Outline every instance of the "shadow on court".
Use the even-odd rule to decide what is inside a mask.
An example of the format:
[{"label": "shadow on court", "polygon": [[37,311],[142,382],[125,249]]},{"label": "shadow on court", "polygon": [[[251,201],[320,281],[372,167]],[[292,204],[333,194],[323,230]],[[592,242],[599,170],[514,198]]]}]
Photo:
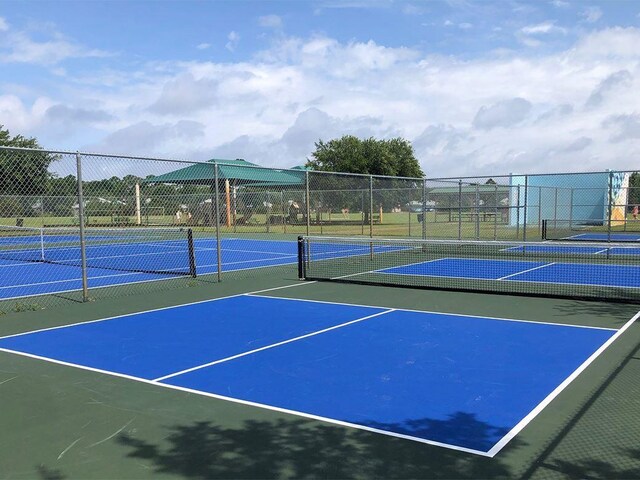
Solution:
[{"label": "shadow on court", "polygon": [[[357,430],[319,424],[304,420],[279,420],[274,422],[262,421],[248,421],[238,428],[223,427],[210,422],[171,426],[163,446],[128,435],[119,436],[118,442],[131,449],[127,456],[152,462],[157,473],[174,474],[187,478],[434,478],[491,478],[512,476],[509,470],[499,460]],[[437,430],[466,435],[485,435],[487,439],[492,437],[494,428],[476,420],[467,414],[456,414],[446,421],[425,420],[412,422],[412,429],[424,432]],[[512,447],[518,447],[518,439],[512,441]]]}]

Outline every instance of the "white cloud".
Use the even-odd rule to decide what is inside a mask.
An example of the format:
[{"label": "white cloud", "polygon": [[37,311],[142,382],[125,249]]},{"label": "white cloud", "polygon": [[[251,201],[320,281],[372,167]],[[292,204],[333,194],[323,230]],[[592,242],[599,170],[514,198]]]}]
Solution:
[{"label": "white cloud", "polygon": [[[70,58],[86,58],[91,57],[98,58],[111,56],[114,54],[101,50],[88,48],[79,44],[50,28],[38,32],[40,37],[37,41],[24,31],[10,31],[4,38],[0,48],[0,63],[26,63],[44,65],[54,65]],[[6,23],[3,19],[0,23],[0,31],[2,31],[2,24],[6,27]]]},{"label": "white cloud", "polygon": [[600,105],[604,100],[606,95],[620,86],[625,87],[629,87],[632,83],[632,76],[628,70],[623,70],[613,73],[600,82],[596,88],[589,97],[586,102],[586,106],[592,108]]},{"label": "white cloud", "polygon": [[208,43],[201,43],[196,46],[196,48],[199,50],[204,50],[209,49],[212,45]]},{"label": "white cloud", "polygon": [[[318,139],[328,140],[347,133],[384,138],[401,136],[411,140],[426,172],[431,176],[518,171],[549,171],[636,167],[633,160],[640,157],[639,127],[640,92],[640,28],[613,28],[587,33],[565,51],[528,56],[513,52],[471,60],[450,56],[426,56],[415,49],[385,46],[374,42],[343,42],[321,35],[304,38],[280,36],[262,51],[241,62],[156,62],[143,65],[134,73],[103,68],[92,75],[69,75],[52,99],[36,92],[2,86],[12,94],[0,95],[0,116],[11,130],[26,135],[36,134],[43,144],[54,147],[179,158],[243,157],[263,165],[288,166],[303,164]],[[62,140],[51,133],[52,115],[60,125],[69,117],[69,134]]]},{"label": "white cloud", "polygon": [[283,27],[283,23],[282,19],[279,15],[272,14],[259,17],[258,22],[261,27],[272,28],[278,29]]},{"label": "white cloud", "polygon": [[227,37],[228,41],[225,46],[226,49],[232,52],[234,51],[238,44],[240,40],[240,36],[237,32],[233,31],[231,31],[228,35]]},{"label": "white cloud", "polygon": [[570,4],[568,1],[558,0],[552,0],[551,3],[554,7],[559,8],[566,8],[570,6]]},{"label": "white cloud", "polygon": [[512,127],[524,120],[532,109],[531,103],[522,98],[512,98],[514,99],[503,100],[492,105],[488,106],[482,106],[478,111],[473,120],[473,125],[475,128],[487,130],[498,127]]},{"label": "white cloud", "polygon": [[402,13],[406,15],[413,16],[417,16],[422,15],[428,12],[428,9],[426,8],[422,5],[408,4],[404,4],[402,7]]},{"label": "white cloud", "polygon": [[465,30],[470,29],[474,26],[472,24],[467,22],[465,22],[458,24],[458,26],[459,28]]},{"label": "white cloud", "polygon": [[640,43],[640,29],[632,27],[623,28],[621,27],[615,27],[596,31],[579,39],[575,46],[570,52],[575,55],[579,55],[583,61],[592,60],[603,60],[616,58],[625,58],[631,60],[638,59],[638,46]]},{"label": "white cloud", "polygon": [[2,17],[0,17],[0,32],[8,31],[9,29],[9,25],[6,20]]},{"label": "white cloud", "polygon": [[581,13],[581,15],[585,20],[586,22],[590,23],[594,23],[598,21],[602,17],[603,13],[599,7],[595,6],[586,7]]},{"label": "white cloud", "polygon": [[443,24],[445,26],[452,26],[455,24],[450,20],[445,20]]},{"label": "white cloud", "polygon": [[611,129],[615,129],[615,133],[611,136],[611,141],[617,143],[627,140],[633,140],[640,139],[640,113],[616,115],[607,118],[603,123],[603,127]]},{"label": "white cloud", "polygon": [[217,91],[218,82],[207,78],[201,79],[195,79],[191,73],[187,73],[165,83],[158,99],[150,107],[151,111],[164,115],[175,115],[188,114],[209,107],[215,103]]},{"label": "white cloud", "polygon": [[548,21],[537,24],[531,25],[521,28],[520,32],[526,35],[541,35],[555,33],[567,34],[566,29],[557,26],[553,23],[555,22]]}]

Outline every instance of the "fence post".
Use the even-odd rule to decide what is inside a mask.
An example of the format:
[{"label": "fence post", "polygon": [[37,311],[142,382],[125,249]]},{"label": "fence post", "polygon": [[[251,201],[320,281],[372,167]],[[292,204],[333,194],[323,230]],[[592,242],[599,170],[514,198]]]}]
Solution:
[{"label": "fence post", "polygon": [[481,212],[480,203],[479,188],[479,184],[476,183],[475,200],[475,206],[476,224],[475,226],[476,240],[480,240],[480,210]]},{"label": "fence post", "polygon": [[542,211],[542,188],[540,185],[538,188],[538,229],[541,234],[542,232],[542,217],[541,219]]},{"label": "fence post", "polygon": [[82,168],[82,163],[80,153],[76,152],[77,187],[79,223],[80,252],[81,260],[82,290],[82,298],[84,302],[89,301],[88,288],[87,268],[86,261],[86,243],[84,227],[84,200],[83,191]]},{"label": "fence post", "polygon": [[288,210],[285,206],[284,195],[284,191],[280,191],[280,201],[281,205],[282,215],[283,233],[286,234],[287,232],[286,228],[288,216]]},{"label": "fence post", "polygon": [[369,196],[369,208],[370,212],[369,213],[369,217],[370,237],[373,237],[373,210],[374,206],[373,193],[373,177],[374,176],[370,175]]},{"label": "fence post", "polygon": [[528,175],[525,176],[524,193],[524,202],[523,225],[523,241],[526,242],[527,240],[527,227],[528,193]]},{"label": "fence post", "polygon": [[458,221],[458,240],[461,240],[462,236],[462,179],[459,179],[458,184],[459,188],[458,189],[458,214],[459,212]]},{"label": "fence post", "polygon": [[[554,192],[555,190],[554,197],[554,219],[557,225],[558,215],[558,187],[555,187]],[[570,231],[572,229],[572,225],[570,223],[569,228]]]},{"label": "fence post", "polygon": [[613,204],[614,200],[613,195],[613,171],[609,171],[608,202],[608,218],[607,237],[607,241],[611,243],[611,228],[613,208]]},{"label": "fence post", "polygon": [[517,222],[516,229],[516,240],[519,240],[520,226],[520,199],[521,201],[520,189],[521,185],[519,184],[518,183],[516,193],[517,198],[516,203],[516,218]]},{"label": "fence post", "polygon": [[[427,210],[426,206],[427,198],[427,192],[426,179],[423,179],[422,200],[422,238],[424,241],[427,237],[426,216]],[[408,214],[411,215],[411,212]]]},{"label": "fence post", "polygon": [[215,161],[214,166],[215,197],[215,217],[216,239],[216,246],[217,268],[217,279],[219,283],[222,279],[222,254],[221,249],[220,226],[219,192],[219,178],[218,165]]},{"label": "fence post", "polygon": [[574,192],[574,188],[571,188],[570,192],[570,196],[569,215],[569,225],[571,226],[573,222],[573,204]]},{"label": "fence post", "polygon": [[310,194],[309,175],[309,171],[305,171],[305,178],[306,190],[305,194],[306,198],[305,202],[306,204],[306,235],[309,236],[310,234]]},{"label": "fence post", "polygon": [[270,233],[270,221],[271,211],[270,196],[270,192],[266,191],[266,206],[265,204],[266,211],[266,233]]},{"label": "fence post", "polygon": [[497,240],[497,232],[498,218],[499,210],[498,205],[499,201],[498,190],[498,185],[496,182],[495,187],[495,193],[494,220],[494,233],[493,237],[494,241]]}]

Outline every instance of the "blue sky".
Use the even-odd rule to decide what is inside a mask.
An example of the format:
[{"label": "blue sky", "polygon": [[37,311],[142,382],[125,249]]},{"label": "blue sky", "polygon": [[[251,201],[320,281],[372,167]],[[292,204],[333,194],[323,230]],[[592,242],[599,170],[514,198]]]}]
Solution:
[{"label": "blue sky", "polygon": [[347,134],[382,137],[402,136],[412,141],[424,170],[431,175],[495,173],[576,169],[636,168],[640,152],[640,2],[514,1],[408,1],[386,0],[163,2],[88,1],[42,2],[3,0],[0,4],[0,122],[13,132],[37,137],[44,147],[178,158],[242,157],[267,166],[290,166],[303,163],[313,150],[314,142]]}]

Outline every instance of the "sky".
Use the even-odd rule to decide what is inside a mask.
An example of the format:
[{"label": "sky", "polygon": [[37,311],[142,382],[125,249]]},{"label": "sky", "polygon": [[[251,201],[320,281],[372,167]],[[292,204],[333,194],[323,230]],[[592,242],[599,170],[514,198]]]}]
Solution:
[{"label": "sky", "polygon": [[223,1],[0,1],[0,123],[13,134],[36,137],[45,148],[180,159],[242,158],[264,166],[289,167],[306,163],[318,140],[326,141],[349,134],[364,138],[404,138],[411,141],[424,172],[429,177],[639,168],[640,153],[640,2],[551,0],[523,1],[411,0]]}]

